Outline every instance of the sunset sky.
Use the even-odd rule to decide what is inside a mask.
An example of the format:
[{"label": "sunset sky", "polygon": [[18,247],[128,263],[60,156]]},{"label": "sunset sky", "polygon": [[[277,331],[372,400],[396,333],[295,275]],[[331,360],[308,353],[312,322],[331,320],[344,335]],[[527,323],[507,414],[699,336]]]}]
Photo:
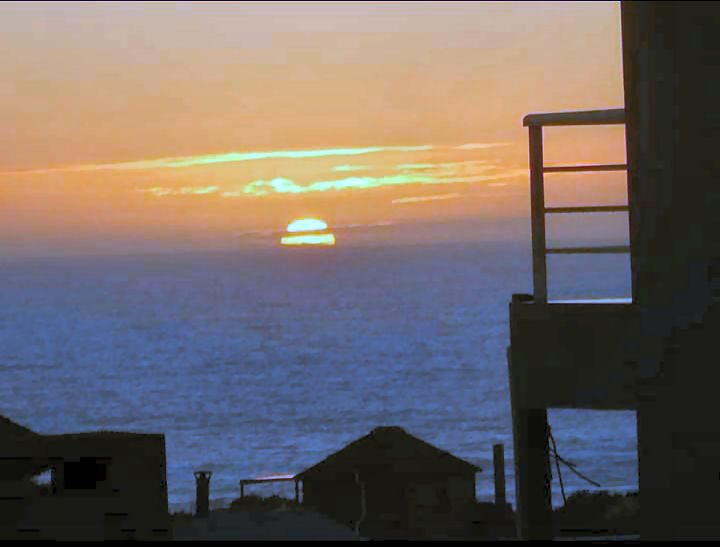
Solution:
[{"label": "sunset sky", "polygon": [[[332,227],[360,233],[383,227],[468,219],[498,223],[528,220],[527,132],[521,118],[531,112],[621,107],[623,100],[619,2],[576,3],[426,2],[53,3],[7,3],[0,4],[0,250],[3,254],[196,247],[228,247],[274,242],[292,219],[316,216]],[[546,163],[624,162],[623,127],[546,130]],[[625,201],[622,174],[557,175],[546,195],[551,204],[619,203]],[[525,237],[523,230],[504,235]]]}]

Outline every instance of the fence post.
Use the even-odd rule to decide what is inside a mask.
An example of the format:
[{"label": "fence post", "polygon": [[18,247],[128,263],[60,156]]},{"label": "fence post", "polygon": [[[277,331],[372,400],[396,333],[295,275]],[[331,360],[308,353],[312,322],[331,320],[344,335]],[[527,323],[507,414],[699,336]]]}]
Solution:
[{"label": "fence post", "polygon": [[504,445],[500,443],[493,446],[494,477],[495,483],[495,504],[504,510],[506,503],[505,469],[504,452]]},{"label": "fence post", "polygon": [[530,158],[531,208],[531,220],[533,267],[533,294],[535,303],[547,303],[547,298],[546,234],[545,223],[544,181],[543,172],[544,167],[543,152],[543,127],[539,125],[530,125],[529,130]]},{"label": "fence post", "polygon": [[196,481],[196,517],[201,518],[208,518],[209,514],[209,484],[212,473],[211,471],[195,471],[194,474]]}]

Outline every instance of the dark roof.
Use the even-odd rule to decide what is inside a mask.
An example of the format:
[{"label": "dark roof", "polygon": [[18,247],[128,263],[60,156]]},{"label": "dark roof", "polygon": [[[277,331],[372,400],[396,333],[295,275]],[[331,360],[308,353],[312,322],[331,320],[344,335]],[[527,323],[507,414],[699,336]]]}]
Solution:
[{"label": "dark roof", "polygon": [[5,417],[0,415],[0,471],[0,482],[8,480],[14,481],[23,479],[24,477],[37,471],[39,466],[33,461],[32,457],[42,436],[25,427],[20,425]]},{"label": "dark roof", "polygon": [[68,433],[45,435],[37,433],[1,415],[0,416],[0,440],[27,440],[32,439],[37,440],[41,439],[45,441],[63,440],[98,439],[107,440],[128,439],[157,438],[165,436],[161,433],[140,433],[121,431],[114,431],[102,430],[73,433]]},{"label": "dark roof", "polygon": [[332,454],[320,462],[296,475],[296,479],[303,479],[310,475],[357,470],[361,471],[374,468],[391,467],[396,472],[461,473],[473,473],[481,471],[480,467],[476,466],[409,434],[400,427],[377,427],[367,435],[351,443],[344,448]]},{"label": "dark roof", "polygon": [[25,427],[20,425],[5,417],[0,415],[0,439],[15,440],[25,438],[38,438],[40,435]]}]

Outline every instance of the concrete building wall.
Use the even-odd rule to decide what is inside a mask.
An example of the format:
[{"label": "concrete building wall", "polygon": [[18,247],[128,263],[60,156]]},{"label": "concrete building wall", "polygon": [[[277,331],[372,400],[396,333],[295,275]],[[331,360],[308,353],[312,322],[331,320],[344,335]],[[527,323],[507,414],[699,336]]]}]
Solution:
[{"label": "concrete building wall", "polygon": [[339,473],[331,476],[319,477],[308,477],[303,479],[303,505],[315,510],[350,528],[354,528],[355,524],[361,513],[360,490],[354,479],[354,475],[350,473]]},{"label": "concrete building wall", "polygon": [[11,483],[4,480],[0,486],[5,494],[14,483],[18,495],[3,505],[11,519],[3,517],[0,536],[33,539],[165,539],[169,537],[169,524],[167,500],[165,441],[163,435],[142,435],[109,433],[50,436],[4,446],[3,452],[32,463],[37,470],[54,469],[54,485],[41,493],[29,484],[29,477]]},{"label": "concrete building wall", "polygon": [[720,347],[717,287],[720,276],[720,32],[720,5],[716,2],[622,2],[624,76],[627,118],[628,159],[630,164],[631,236],[634,291],[641,319],[638,337],[644,350],[640,352],[638,425],[641,532],[642,539],[699,538],[720,537],[720,419],[718,354]]},{"label": "concrete building wall", "polygon": [[424,538],[461,536],[468,537],[470,528],[470,517],[475,501],[475,478],[473,473],[464,474],[435,476],[429,475],[413,477],[409,482],[407,487],[408,527],[414,537]]},{"label": "concrete building wall", "polygon": [[[458,514],[467,514],[475,498],[475,478],[473,473],[460,474],[426,473],[404,473],[360,472],[360,479],[364,487],[366,513],[360,524],[360,534],[366,537],[383,538],[430,537],[447,535],[450,523],[457,520]],[[331,477],[303,479],[303,503],[327,515],[350,528],[354,528],[362,513],[361,492],[352,473],[338,473]]]}]

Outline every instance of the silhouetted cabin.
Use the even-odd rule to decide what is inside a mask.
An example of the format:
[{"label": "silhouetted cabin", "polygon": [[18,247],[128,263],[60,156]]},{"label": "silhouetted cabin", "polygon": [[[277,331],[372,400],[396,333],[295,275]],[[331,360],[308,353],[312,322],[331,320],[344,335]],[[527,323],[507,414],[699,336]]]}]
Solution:
[{"label": "silhouetted cabin", "polygon": [[399,427],[378,427],[368,434],[297,475],[295,480],[302,480],[303,504],[327,515],[337,521],[359,531],[360,535],[373,539],[390,538],[466,537],[470,532],[472,510],[475,502],[475,474],[482,470],[475,465],[462,460],[409,434]]},{"label": "silhouetted cabin", "polygon": [[[0,416],[0,538],[80,540],[129,539],[166,539],[170,537],[169,528],[164,435],[104,431],[56,435],[40,435]],[[33,478],[42,475],[46,478],[45,484],[38,485]]]}]

